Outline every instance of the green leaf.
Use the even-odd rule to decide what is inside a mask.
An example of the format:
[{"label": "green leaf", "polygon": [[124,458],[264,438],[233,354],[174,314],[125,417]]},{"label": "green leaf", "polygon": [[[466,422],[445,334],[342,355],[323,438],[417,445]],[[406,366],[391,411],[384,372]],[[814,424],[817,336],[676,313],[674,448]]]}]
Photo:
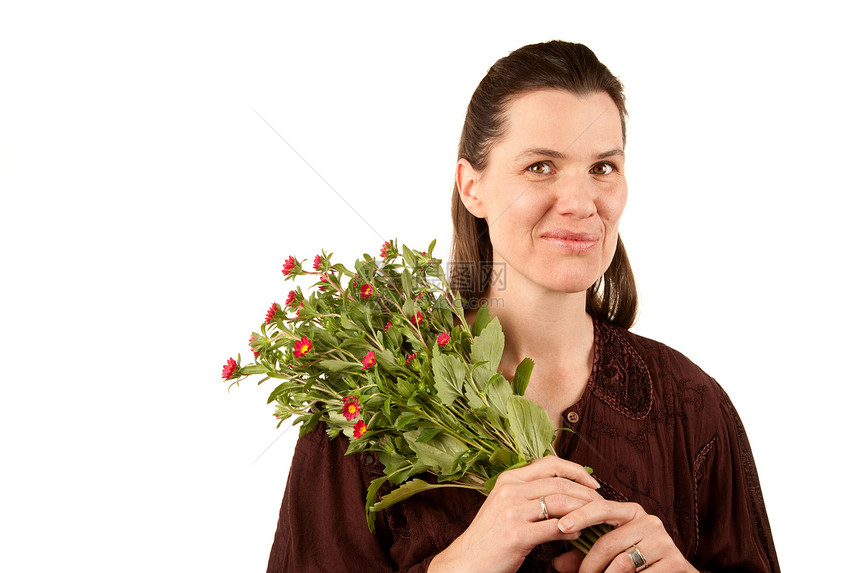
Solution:
[{"label": "green leaf", "polygon": [[467,400],[469,408],[476,411],[486,407],[486,404],[480,394],[475,390],[470,382],[466,381],[464,388],[464,394]]},{"label": "green leaf", "polygon": [[517,367],[512,384],[513,392],[517,395],[523,396],[528,385],[530,377],[534,367],[534,361],[530,358],[524,358]]},{"label": "green leaf", "polygon": [[374,513],[378,510],[373,507],[379,488],[388,480],[388,476],[382,476],[373,480],[368,487],[365,510],[366,510],[366,518],[369,529],[371,533],[375,533],[375,517]]},{"label": "green leaf", "polygon": [[508,408],[508,401],[514,395],[510,383],[500,374],[495,374],[488,385],[486,395],[491,407],[501,416],[506,415]]},{"label": "green leaf", "polygon": [[280,384],[272,391],[266,403],[270,403],[277,400],[285,394],[289,393],[290,389],[296,385],[289,381]]},{"label": "green leaf", "polygon": [[417,461],[430,467],[434,472],[443,474],[452,472],[455,461],[462,453],[468,450],[467,446],[456,438],[448,434],[439,434],[427,442],[418,441],[423,430],[415,430],[402,434],[410,447],[417,454]]},{"label": "green leaf", "polygon": [[403,272],[401,276],[401,285],[403,289],[404,295],[408,298],[412,298],[413,287],[411,274],[407,272]]},{"label": "green leaf", "polygon": [[509,467],[517,462],[517,456],[507,448],[499,447],[493,453],[490,457],[489,461],[492,465],[496,465],[504,467]]},{"label": "green leaf", "polygon": [[440,428],[423,428],[417,439],[417,442],[425,443],[429,441],[443,430]]},{"label": "green leaf", "polygon": [[380,351],[379,350],[375,351],[375,356],[378,363],[388,371],[391,372],[400,373],[406,370],[398,364],[392,351],[386,348]]},{"label": "green leaf", "polygon": [[482,393],[486,393],[490,381],[497,373],[487,367],[485,363],[477,364],[472,371],[472,377],[477,387]]},{"label": "green leaf", "polygon": [[312,415],[301,427],[299,433],[300,437],[305,435],[309,433],[315,428],[322,416],[324,412],[320,411]]},{"label": "green leaf", "polygon": [[330,372],[338,372],[346,370],[360,371],[363,367],[360,363],[336,360],[321,360],[319,363],[319,367]]},{"label": "green leaf", "polygon": [[406,264],[410,269],[414,269],[416,266],[416,261],[412,250],[404,245],[402,251],[403,259]]},{"label": "green leaf", "polygon": [[410,412],[405,412],[399,415],[395,423],[395,428],[397,431],[401,431],[417,418],[419,418],[417,414]]},{"label": "green leaf", "polygon": [[456,356],[441,353],[437,347],[433,347],[432,356],[431,360],[434,379],[434,383],[439,399],[444,405],[449,406],[459,397],[463,395],[462,390],[467,371],[464,363]]},{"label": "green leaf", "polygon": [[475,338],[473,342],[470,356],[473,363],[486,362],[487,367],[493,371],[497,371],[500,363],[505,341],[500,322],[497,318],[493,318],[482,330],[480,334]]},{"label": "green leaf", "polygon": [[522,396],[512,395],[508,400],[507,413],[512,435],[521,455],[530,460],[538,459],[550,452],[554,435],[553,426],[546,413],[542,408],[530,400]]},{"label": "green leaf", "polygon": [[242,375],[247,375],[264,374],[267,372],[267,368],[265,366],[256,364],[244,366],[239,369],[239,373]]},{"label": "green leaf", "polygon": [[339,263],[332,265],[332,268],[345,275],[353,278],[354,274],[342,264]]},{"label": "green leaf", "polygon": [[[461,485],[445,483],[439,484],[431,484],[419,479],[415,478],[393,490],[388,494],[384,496],[370,508],[370,512],[376,512],[391,506],[408,498],[415,494],[428,490],[446,487],[465,487]],[[371,519],[368,515],[368,522],[370,525]],[[376,494],[377,487],[373,493]]]},{"label": "green leaf", "polygon": [[475,336],[479,335],[482,331],[489,323],[491,319],[487,304],[483,303],[477,312],[471,330],[473,335]]}]

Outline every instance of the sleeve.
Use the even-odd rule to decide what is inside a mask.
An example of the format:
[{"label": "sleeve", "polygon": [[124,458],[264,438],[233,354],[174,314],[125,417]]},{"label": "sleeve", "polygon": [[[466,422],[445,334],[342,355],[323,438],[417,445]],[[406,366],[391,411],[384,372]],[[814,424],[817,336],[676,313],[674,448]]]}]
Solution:
[{"label": "sleeve", "polygon": [[726,393],[717,385],[720,405],[720,420],[712,437],[700,448],[695,457],[697,558],[695,562],[701,570],[713,573],[724,572],[779,573],[780,570],[758,476],[749,443],[740,418]]},{"label": "sleeve", "polygon": [[365,503],[367,488],[371,480],[369,474],[361,468],[361,455],[344,455],[349,441],[342,435],[330,441],[325,431],[324,424],[319,424],[316,430],[298,439],[288,479],[266,573],[315,573],[321,571],[371,571],[383,573],[425,573],[432,557],[403,569],[397,569],[388,552],[390,535],[384,519],[377,515],[377,534],[370,533],[365,517]]}]

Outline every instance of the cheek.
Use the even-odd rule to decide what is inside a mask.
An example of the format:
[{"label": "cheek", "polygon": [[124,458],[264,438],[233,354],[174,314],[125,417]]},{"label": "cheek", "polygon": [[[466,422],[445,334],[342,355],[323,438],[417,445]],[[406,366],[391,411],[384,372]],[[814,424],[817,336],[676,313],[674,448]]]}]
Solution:
[{"label": "cheek", "polygon": [[601,217],[608,231],[613,230],[617,232],[617,229],[627,201],[626,185],[621,188],[604,196],[597,206]]}]

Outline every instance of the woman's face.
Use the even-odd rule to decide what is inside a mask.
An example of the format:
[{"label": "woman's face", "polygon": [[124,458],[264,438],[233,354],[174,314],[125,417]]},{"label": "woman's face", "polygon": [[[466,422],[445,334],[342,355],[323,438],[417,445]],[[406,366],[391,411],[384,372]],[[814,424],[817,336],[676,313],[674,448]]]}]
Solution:
[{"label": "woman's face", "polygon": [[491,146],[486,169],[477,173],[465,159],[458,164],[457,180],[464,203],[473,215],[487,220],[495,261],[506,265],[506,288],[520,286],[569,293],[585,291],[596,282],[609,266],[616,248],[619,221],[627,198],[621,123],[618,109],[606,93],[596,93],[581,97],[561,90],[540,90],[518,96],[509,106],[504,135]]}]

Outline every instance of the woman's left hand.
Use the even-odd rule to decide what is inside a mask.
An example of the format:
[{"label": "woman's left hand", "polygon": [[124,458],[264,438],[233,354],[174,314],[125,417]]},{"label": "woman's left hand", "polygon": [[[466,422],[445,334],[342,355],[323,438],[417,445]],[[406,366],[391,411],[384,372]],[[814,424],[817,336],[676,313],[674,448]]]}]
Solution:
[{"label": "woman's left hand", "polygon": [[561,573],[630,573],[636,570],[634,558],[628,551],[635,545],[644,561],[649,573],[681,573],[696,572],[695,568],[684,558],[658,517],[646,513],[640,505],[635,503],[622,503],[599,499],[590,502],[564,516],[558,523],[559,529],[566,534],[602,523],[613,525],[615,529],[599,538],[585,558],[577,549],[557,557],[553,563],[554,568]]}]

